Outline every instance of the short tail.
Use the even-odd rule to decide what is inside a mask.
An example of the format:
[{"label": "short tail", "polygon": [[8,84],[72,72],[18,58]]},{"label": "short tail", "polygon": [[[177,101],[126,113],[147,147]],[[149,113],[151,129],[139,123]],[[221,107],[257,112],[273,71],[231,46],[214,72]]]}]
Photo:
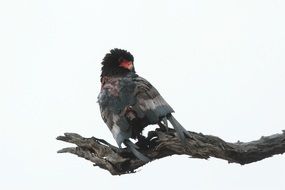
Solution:
[{"label": "short tail", "polygon": [[186,139],[185,136],[190,137],[191,137],[190,133],[184,128],[183,127],[174,117],[171,113],[168,117],[167,115],[167,118],[170,122],[174,128],[177,133],[179,138],[180,138],[183,143],[186,143]]},{"label": "short tail", "polygon": [[129,140],[127,139],[128,140],[124,140],[124,143],[131,152],[139,159],[145,162],[149,162],[150,160],[150,159],[141,153],[137,150],[139,147]]}]

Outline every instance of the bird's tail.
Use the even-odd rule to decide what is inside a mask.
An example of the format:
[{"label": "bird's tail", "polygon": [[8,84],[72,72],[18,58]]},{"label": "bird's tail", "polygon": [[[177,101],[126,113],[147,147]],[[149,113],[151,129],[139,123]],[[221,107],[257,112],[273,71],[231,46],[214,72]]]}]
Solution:
[{"label": "bird's tail", "polygon": [[125,142],[124,143],[131,152],[139,159],[145,162],[149,162],[150,160],[150,159],[141,153],[137,150],[139,147],[129,140],[127,139],[123,141]]},{"label": "bird's tail", "polygon": [[177,133],[179,138],[180,138],[183,143],[187,143],[186,142],[185,136],[190,137],[191,137],[190,133],[184,128],[183,127],[174,117],[171,113],[167,118],[170,122],[171,124],[174,128]]}]

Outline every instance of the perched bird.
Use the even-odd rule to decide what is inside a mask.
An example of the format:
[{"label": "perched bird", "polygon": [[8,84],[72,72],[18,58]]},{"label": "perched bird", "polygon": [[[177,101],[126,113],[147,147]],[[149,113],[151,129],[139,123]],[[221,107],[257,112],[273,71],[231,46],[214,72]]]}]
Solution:
[{"label": "perched bird", "polygon": [[150,160],[136,149],[140,148],[128,139],[143,139],[142,132],[145,127],[152,124],[157,124],[160,126],[168,127],[167,120],[170,122],[176,131],[180,139],[185,142],[185,136],[190,136],[189,134],[174,117],[172,114],[174,111],[168,103],[163,98],[155,88],[145,79],[136,74],[134,66],[134,58],[132,54],[125,50],[115,48],[105,55],[102,62],[101,85],[101,90],[98,98],[98,102],[100,106],[101,115],[111,132],[119,147],[123,144],[132,151],[135,156],[141,160],[147,162]]}]

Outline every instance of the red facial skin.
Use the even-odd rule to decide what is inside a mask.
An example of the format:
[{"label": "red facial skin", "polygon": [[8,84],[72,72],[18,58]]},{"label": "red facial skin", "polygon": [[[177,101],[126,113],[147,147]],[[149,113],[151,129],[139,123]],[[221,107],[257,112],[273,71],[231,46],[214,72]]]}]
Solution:
[{"label": "red facial skin", "polygon": [[119,66],[129,70],[132,70],[133,66],[133,65],[132,61],[129,61],[125,60],[121,62]]}]

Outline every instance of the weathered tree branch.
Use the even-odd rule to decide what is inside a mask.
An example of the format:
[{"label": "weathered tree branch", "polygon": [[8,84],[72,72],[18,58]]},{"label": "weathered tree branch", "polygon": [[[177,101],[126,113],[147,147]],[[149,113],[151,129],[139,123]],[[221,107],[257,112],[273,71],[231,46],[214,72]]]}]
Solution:
[{"label": "weathered tree branch", "polygon": [[[241,142],[233,143],[229,143],[224,141],[218,137],[190,132],[192,139],[186,139],[188,140],[187,144],[182,144],[175,134],[174,130],[171,130],[166,133],[158,130],[150,132],[148,136],[151,137],[151,142],[149,147],[145,149],[140,149],[139,151],[150,158],[152,161],[161,158],[172,155],[189,155],[195,158],[207,159],[210,157],[214,157],[226,160],[230,163],[238,163],[242,165],[258,161],[272,156],[276,154],[283,154],[285,151],[285,131],[281,134],[277,134],[265,137],[262,137],[258,140],[245,143]],[[138,168],[146,164],[145,162],[139,160],[128,151],[125,149],[120,149],[110,144],[104,140],[93,137],[89,138],[85,138],[75,133],[65,133],[64,136],[58,136],[57,139],[63,141],[75,144],[78,146],[76,147],[65,148],[58,151],[58,153],[71,153],[88,160],[94,163],[94,166],[98,166],[103,169],[108,170],[113,175],[118,175],[132,173]]]}]

